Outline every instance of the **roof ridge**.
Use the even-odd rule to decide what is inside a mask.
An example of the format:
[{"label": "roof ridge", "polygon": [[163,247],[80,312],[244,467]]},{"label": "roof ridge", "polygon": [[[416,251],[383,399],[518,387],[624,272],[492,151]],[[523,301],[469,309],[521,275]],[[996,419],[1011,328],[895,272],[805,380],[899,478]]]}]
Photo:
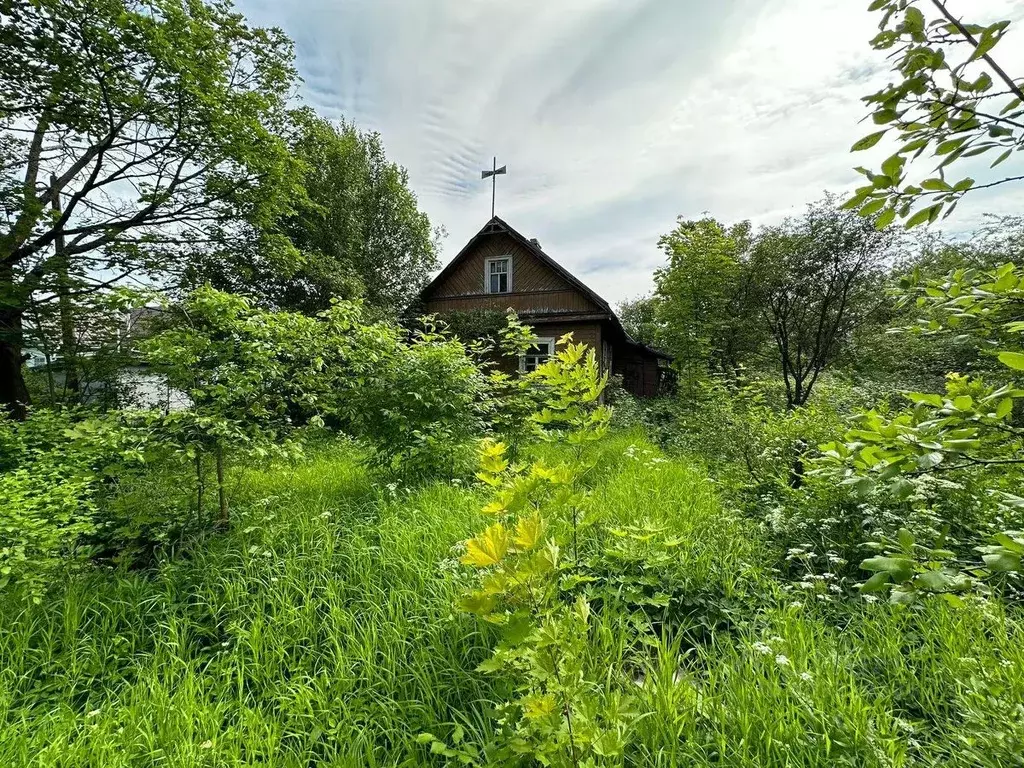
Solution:
[{"label": "roof ridge", "polygon": [[608,302],[542,249],[538,244],[533,242],[497,215],[493,215],[484,225],[466,244],[459,252],[420,292],[421,297],[448,275],[456,264],[460,262],[480,237],[497,233],[503,231],[535,255],[604,311],[615,315]]}]

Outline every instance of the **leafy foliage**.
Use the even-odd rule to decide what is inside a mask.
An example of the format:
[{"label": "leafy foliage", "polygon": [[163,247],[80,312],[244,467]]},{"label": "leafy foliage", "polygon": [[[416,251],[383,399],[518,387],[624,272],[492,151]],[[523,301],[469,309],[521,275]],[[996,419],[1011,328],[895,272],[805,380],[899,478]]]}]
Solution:
[{"label": "leafy foliage", "polygon": [[[846,204],[866,216],[877,216],[877,226],[886,227],[898,217],[905,219],[907,228],[933,222],[952,213],[963,196],[972,190],[1021,180],[1017,175],[980,185],[969,175],[952,181],[946,177],[959,161],[981,156],[995,157],[989,167],[998,167],[1024,148],[1024,80],[1012,78],[996,61],[993,54],[1009,28],[1008,20],[979,24],[960,20],[948,7],[946,0],[932,0],[931,4],[916,0],[873,0],[869,9],[881,13],[880,31],[871,44],[876,50],[889,51],[895,81],[863,100],[871,107],[873,123],[882,127],[855,143],[853,151],[870,150],[889,134],[899,142],[899,149],[882,163],[880,172],[857,168],[868,180]],[[910,178],[911,166],[930,150],[935,174],[923,179]]]},{"label": "leafy foliage", "polygon": [[23,319],[33,294],[44,286],[44,279],[65,272],[88,290],[99,290],[137,272],[173,280],[190,254],[213,243],[239,242],[242,219],[268,225],[290,208],[295,186],[295,165],[278,133],[294,78],[291,43],[280,31],[250,27],[227,3],[115,0],[46,0],[5,3],[0,91],[6,106],[0,118],[0,191],[3,214],[0,253],[0,402],[18,416],[29,398],[21,376]]},{"label": "leafy foliage", "polygon": [[852,332],[876,307],[871,295],[877,290],[883,266],[893,255],[898,243],[890,233],[876,231],[871,222],[840,210],[835,199],[830,197],[809,207],[804,217],[767,230],[759,235],[750,261],[764,296],[763,309],[776,350],[786,388],[787,405],[792,408],[804,405],[823,371],[834,362]]},{"label": "leafy foliage", "polygon": [[688,396],[692,397],[698,384],[708,376],[710,370],[735,371],[759,338],[751,275],[742,264],[752,236],[749,221],[728,228],[711,218],[688,222],[680,218],[675,229],[660,239],[659,244],[669,258],[668,264],[655,272],[656,294],[656,314],[661,326],[659,334],[675,357],[674,364],[680,373],[680,380]]},{"label": "leafy foliage", "polygon": [[102,522],[98,514],[97,498],[104,480],[143,459],[142,448],[135,436],[113,424],[95,426],[77,425],[71,415],[40,411],[21,423],[0,418],[0,589],[40,602],[47,590],[60,580],[61,575],[78,565],[90,554],[88,539],[98,533]]},{"label": "leafy foliage", "polygon": [[362,132],[349,122],[331,123],[306,108],[290,112],[287,129],[290,151],[299,167],[303,195],[296,195],[295,210],[272,224],[280,229],[294,248],[283,252],[267,247],[268,231],[243,246],[212,252],[189,264],[188,282],[195,286],[207,281],[220,289],[249,296],[266,306],[313,315],[330,308],[333,299],[363,299],[365,304],[394,319],[411,302],[437,265],[437,255],[442,229],[433,229],[427,216],[419,208],[405,169],[387,159],[379,134]]},{"label": "leafy foliage", "polygon": [[[998,494],[1004,507],[1012,512],[1023,505],[1016,493],[1024,460],[1024,433],[1015,420],[1015,404],[1024,394],[1013,381],[1024,360],[1019,353],[1024,325],[1020,322],[1022,281],[1014,264],[1006,264],[992,271],[969,269],[955,270],[942,279],[907,283],[908,295],[927,316],[910,330],[927,335],[950,330],[977,335],[1003,367],[1005,383],[989,384],[979,376],[949,375],[945,394],[907,393],[913,407],[888,418],[873,410],[859,416],[859,424],[840,441],[823,446],[822,473],[836,472],[865,495],[880,483],[898,497],[907,498],[915,492],[917,479],[938,473],[977,482],[987,495]],[[1003,532],[996,543],[981,549],[997,570],[1014,570],[1019,563],[1014,532]],[[902,589],[892,591],[893,600],[911,599],[913,591]],[[959,575],[948,585],[952,587],[966,583]],[[889,583],[876,577],[870,588]],[[895,584],[906,580],[889,578]]]},{"label": "leafy foliage", "polygon": [[528,376],[547,392],[543,408],[531,417],[542,438],[561,441],[574,448],[571,461],[551,467],[537,460],[529,469],[510,465],[504,444],[486,440],[481,446],[479,479],[495,492],[483,511],[499,519],[467,543],[461,562],[478,570],[477,587],[463,598],[461,607],[500,627],[503,636],[492,657],[479,666],[480,671],[509,676],[516,696],[498,709],[498,741],[487,750],[488,758],[509,764],[529,758],[548,765],[577,766],[591,764],[595,758],[621,755],[629,714],[626,698],[618,691],[606,691],[600,680],[588,677],[585,661],[591,618],[590,604],[581,595],[570,601],[562,593],[579,565],[581,528],[587,523],[587,493],[581,483],[587,468],[582,450],[605,433],[610,411],[597,403],[607,379],[598,375],[595,352],[563,339],[564,348]]}]

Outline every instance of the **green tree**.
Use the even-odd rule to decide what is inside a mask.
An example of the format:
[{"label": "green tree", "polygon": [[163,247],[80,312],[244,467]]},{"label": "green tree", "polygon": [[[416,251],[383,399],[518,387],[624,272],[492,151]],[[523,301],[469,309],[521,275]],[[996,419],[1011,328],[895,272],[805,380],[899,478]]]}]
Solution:
[{"label": "green tree", "polygon": [[243,217],[270,227],[288,208],[296,173],[280,131],[294,80],[291,43],[280,31],[249,27],[227,2],[204,3],[188,0],[2,0],[0,44],[4,52],[0,72],[0,402],[15,416],[24,416],[28,394],[22,373],[24,315],[32,297],[50,277],[67,273],[83,291],[99,290],[134,275],[170,280],[193,251],[245,234],[234,224]]},{"label": "green tree", "polygon": [[698,384],[715,364],[725,370],[737,368],[750,325],[750,314],[740,308],[747,298],[743,259],[751,240],[751,229],[748,221],[729,227],[709,217],[694,221],[680,217],[674,230],[660,239],[659,244],[669,258],[668,264],[655,272],[655,301],[657,316],[667,349],[675,356],[675,365],[680,374],[680,384],[692,397]]},{"label": "green tree", "polygon": [[379,134],[363,132],[345,121],[335,124],[305,109],[291,113],[290,148],[301,165],[305,195],[297,197],[295,211],[279,224],[297,251],[281,259],[280,252],[265,247],[263,237],[254,237],[247,248],[214,253],[195,266],[190,279],[195,283],[209,282],[220,289],[253,297],[268,306],[312,314],[330,308],[331,300],[363,298],[367,305],[382,310],[387,316],[396,317],[414,298],[438,264],[437,256],[442,230],[434,229],[409,186],[407,170],[387,159]]},{"label": "green tree", "polygon": [[[909,228],[950,215],[965,193],[1024,180],[1019,170],[1019,154],[1024,148],[1024,79],[1012,77],[993,56],[996,48],[1005,36],[1010,23],[1004,20],[985,25],[963,21],[953,14],[944,0],[873,0],[868,9],[882,13],[879,33],[871,43],[876,50],[889,51],[895,80],[879,91],[864,98],[871,109],[873,122],[882,127],[855,143],[853,151],[871,149],[887,136],[900,143],[899,149],[882,163],[880,171],[857,168],[868,180],[847,203],[865,215],[877,215],[877,225],[883,228],[900,216]],[[1018,169],[981,184],[968,176],[954,180],[947,177],[959,160],[986,155],[993,158],[991,169],[1011,160],[1016,152]],[[930,150],[935,169],[922,178],[909,176],[912,166],[929,162],[921,158]]]},{"label": "green tree", "polygon": [[618,317],[626,331],[636,340],[655,348],[666,348],[665,332],[660,319],[658,297],[651,295],[643,295],[633,299],[628,299],[621,302],[616,308]]},{"label": "green tree", "polygon": [[885,302],[856,330],[835,366],[859,380],[866,380],[893,394],[909,389],[917,391],[941,391],[946,374],[952,371],[979,373],[991,372],[999,366],[984,352],[984,345],[973,334],[917,334],[893,332],[918,322],[919,310],[914,303],[896,300],[904,293],[907,275],[914,274],[917,283],[945,278],[952,270],[967,268],[990,271],[1009,261],[1018,261],[1024,254],[1024,221],[1019,217],[990,217],[986,223],[967,238],[954,238],[927,228],[915,230],[912,246],[908,257],[892,264],[885,279],[884,294],[894,299]]},{"label": "green tree", "polygon": [[802,406],[807,402],[821,373],[834,362],[853,332],[883,301],[877,295],[887,260],[894,258],[899,237],[890,231],[878,231],[870,219],[839,208],[834,197],[827,198],[809,206],[805,215],[759,233],[747,268],[761,291],[760,307],[776,348],[778,364],[785,384],[787,407],[791,409]]}]

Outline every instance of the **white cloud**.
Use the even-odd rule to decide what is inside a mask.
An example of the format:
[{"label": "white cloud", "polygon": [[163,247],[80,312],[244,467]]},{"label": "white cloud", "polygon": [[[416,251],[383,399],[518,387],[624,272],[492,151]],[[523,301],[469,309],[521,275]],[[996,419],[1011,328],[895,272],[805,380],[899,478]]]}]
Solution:
[{"label": "white cloud", "polygon": [[[693,217],[707,211],[724,220],[774,221],[829,190],[842,191],[858,183],[848,146],[867,131],[860,97],[887,80],[885,61],[868,47],[877,20],[859,0],[628,0],[328,0],[241,0],[240,8],[255,23],[280,25],[295,41],[305,100],[327,117],[345,116],[381,133],[390,156],[407,167],[423,208],[448,231],[447,259],[490,217],[490,185],[479,178],[494,153],[510,172],[498,181],[498,213],[526,235],[539,237],[548,252],[612,302],[649,289],[651,272],[662,260],[655,243],[680,214]],[[1024,208],[1024,191],[981,193],[958,211],[961,227],[975,223],[985,211],[1007,212]],[[994,18],[1024,18],[1024,0],[955,0],[968,12]],[[1001,45],[1016,72],[1024,68],[1024,48],[1018,37]]]}]

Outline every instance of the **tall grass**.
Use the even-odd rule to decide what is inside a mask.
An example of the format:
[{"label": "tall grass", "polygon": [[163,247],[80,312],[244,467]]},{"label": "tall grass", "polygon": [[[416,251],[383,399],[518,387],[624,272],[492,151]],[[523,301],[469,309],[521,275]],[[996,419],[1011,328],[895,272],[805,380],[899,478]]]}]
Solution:
[{"label": "tall grass", "polygon": [[[456,546],[482,524],[477,490],[441,482],[410,493],[377,484],[364,472],[351,448],[339,445],[293,466],[247,472],[232,530],[177,550],[151,573],[96,572],[67,581],[42,607],[4,605],[0,633],[0,766],[366,766],[441,765],[413,737],[422,730],[444,733],[459,723],[475,740],[487,740],[501,683],[474,670],[489,653],[488,629],[452,607],[463,586]],[[959,609],[938,602],[910,611],[879,604],[799,605],[781,591],[767,569],[769,545],[754,526],[722,508],[704,474],[683,462],[661,460],[638,436],[608,438],[593,477],[595,507],[615,525],[652,521],[681,538],[677,566],[684,619],[659,625],[660,636],[638,646],[629,616],[606,609],[596,616],[590,665],[633,689],[638,717],[624,763],[631,766],[1011,766],[1024,764],[1024,654],[1019,619],[995,603],[974,603]]]}]

